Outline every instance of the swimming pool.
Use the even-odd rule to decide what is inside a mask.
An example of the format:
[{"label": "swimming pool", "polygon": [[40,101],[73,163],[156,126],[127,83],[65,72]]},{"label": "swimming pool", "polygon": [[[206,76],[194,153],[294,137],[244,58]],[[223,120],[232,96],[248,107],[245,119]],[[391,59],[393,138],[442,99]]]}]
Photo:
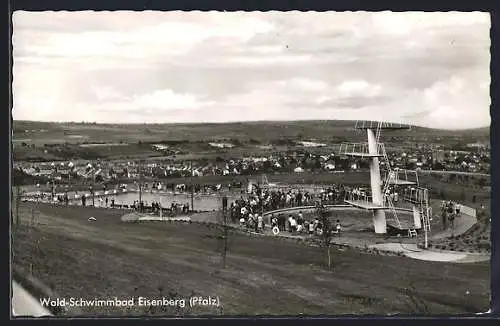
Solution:
[{"label": "swimming pool", "polygon": [[[195,194],[193,197],[193,207],[191,207],[191,194],[187,193],[159,193],[143,192],[141,195],[141,199],[148,207],[153,202],[159,202],[163,208],[169,208],[172,203],[183,204],[188,203],[191,209],[201,211],[211,211],[220,209],[222,206],[222,198],[225,194]],[[105,198],[108,198],[108,206],[111,206],[111,201],[113,198],[116,205],[130,205],[139,200],[139,192],[127,192],[123,193],[98,194],[94,199],[96,207],[100,207],[105,206]],[[234,195],[227,195],[229,204],[230,203],[240,197]],[[74,204],[81,205],[81,199],[72,197],[71,202]],[[92,197],[87,193],[86,205],[92,205]]]}]

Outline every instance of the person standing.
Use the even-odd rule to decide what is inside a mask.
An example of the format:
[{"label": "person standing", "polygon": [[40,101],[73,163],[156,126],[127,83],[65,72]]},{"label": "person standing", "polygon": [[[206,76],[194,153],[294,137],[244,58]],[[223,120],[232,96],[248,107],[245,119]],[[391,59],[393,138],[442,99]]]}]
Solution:
[{"label": "person standing", "polygon": [[314,233],[315,229],[315,223],[311,221],[309,224],[309,235],[311,235],[311,237]]},{"label": "person standing", "polygon": [[288,231],[291,232],[292,232],[292,222],[293,218],[292,215],[289,215],[288,222]]},{"label": "person standing", "polygon": [[441,214],[443,230],[445,230],[447,226],[447,214],[446,205],[443,205],[441,208]]},{"label": "person standing", "polygon": [[278,221],[274,215],[271,215],[271,222],[272,228],[277,227],[278,227]]},{"label": "person standing", "polygon": [[292,217],[291,218],[290,224],[291,228],[291,232],[294,233],[297,231],[297,224],[298,226],[296,219]]},{"label": "person standing", "polygon": [[342,229],[341,225],[340,220],[337,219],[336,223],[336,227],[335,232],[338,234],[340,234],[342,230]]},{"label": "person standing", "polygon": [[259,214],[257,218],[258,230],[258,232],[262,232],[264,228],[263,221],[263,217]]}]

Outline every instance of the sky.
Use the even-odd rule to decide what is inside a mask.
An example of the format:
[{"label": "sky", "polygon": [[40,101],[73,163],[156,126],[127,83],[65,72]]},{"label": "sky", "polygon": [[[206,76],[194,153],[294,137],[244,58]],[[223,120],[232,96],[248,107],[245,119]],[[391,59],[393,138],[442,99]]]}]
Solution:
[{"label": "sky", "polygon": [[13,118],[17,120],[62,121],[114,123],[167,123],[278,120],[378,120],[407,123],[434,128],[459,129],[489,126],[490,122],[490,36],[490,18],[488,13],[362,12],[159,12],[152,11],[82,12],[34,12],[18,11],[13,13]]}]

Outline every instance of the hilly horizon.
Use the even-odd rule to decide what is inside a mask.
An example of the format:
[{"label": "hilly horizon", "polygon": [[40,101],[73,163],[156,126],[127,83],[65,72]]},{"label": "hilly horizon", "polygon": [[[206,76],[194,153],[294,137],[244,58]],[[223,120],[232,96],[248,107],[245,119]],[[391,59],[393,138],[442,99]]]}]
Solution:
[{"label": "hilly horizon", "polygon": [[[61,121],[63,122],[49,121],[23,120],[13,120],[13,127],[16,128],[16,124],[56,126],[58,125],[63,126],[67,125],[70,126],[113,126],[117,127],[122,126],[199,126],[227,126],[250,125],[288,125],[292,124],[296,126],[302,124],[328,124],[335,123],[336,125],[331,127],[349,127],[354,128],[356,121],[354,120],[338,120],[332,119],[330,120],[266,120],[219,122],[183,122],[161,123],[114,123],[92,122]],[[490,126],[477,127],[473,128],[462,128],[454,129],[434,128],[426,127],[413,124],[403,123],[401,124],[409,126],[414,130],[429,130],[451,132],[478,131],[476,132],[490,132]],[[364,120],[368,122],[373,120]]]}]

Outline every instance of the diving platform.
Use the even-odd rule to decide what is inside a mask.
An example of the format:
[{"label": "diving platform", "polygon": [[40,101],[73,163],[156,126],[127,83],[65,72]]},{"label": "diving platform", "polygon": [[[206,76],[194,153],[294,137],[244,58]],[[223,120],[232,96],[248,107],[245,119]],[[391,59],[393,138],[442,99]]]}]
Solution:
[{"label": "diving platform", "polygon": [[393,180],[388,180],[388,184],[392,185],[407,186],[413,185],[417,185],[417,182],[405,180],[397,179],[396,180],[392,179]]},{"label": "diving platform", "polygon": [[410,130],[411,126],[405,124],[399,123],[384,122],[378,121],[357,121],[355,125],[355,129],[360,130],[374,129],[379,130]]},{"label": "diving platform", "polygon": [[362,200],[345,200],[344,202],[354,207],[367,210],[383,210],[388,208],[377,204],[370,201]]},{"label": "diving platform", "polygon": [[368,143],[340,143],[339,153],[340,155],[353,157],[364,158],[380,158],[384,157],[385,149],[382,143],[377,144],[377,148],[376,152],[370,152],[368,145]]},{"label": "diving platform", "polygon": [[358,152],[351,152],[349,153],[344,153],[343,155],[347,156],[363,158],[372,158],[376,157],[378,158],[384,156],[380,154],[373,154]]},{"label": "diving platform", "polygon": [[[390,185],[403,186],[417,186],[418,188],[419,183],[418,176],[418,172],[409,170],[403,170],[396,168],[394,170],[386,171],[386,176],[384,177],[386,188]],[[386,190],[388,189],[384,189],[384,191]]]}]

